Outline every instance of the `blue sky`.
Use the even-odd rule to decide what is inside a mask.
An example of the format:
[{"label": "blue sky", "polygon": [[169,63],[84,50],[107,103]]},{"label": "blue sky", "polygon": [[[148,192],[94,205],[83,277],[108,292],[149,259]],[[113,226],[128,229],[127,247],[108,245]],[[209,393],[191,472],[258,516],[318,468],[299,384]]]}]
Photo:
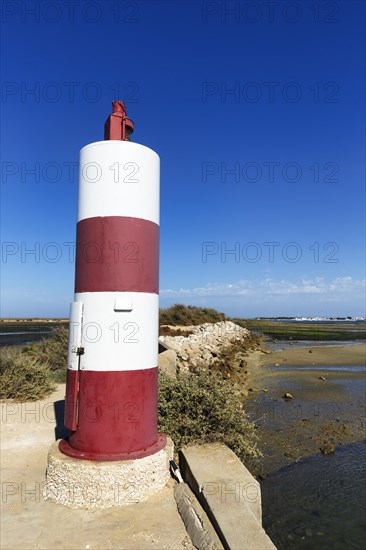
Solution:
[{"label": "blue sky", "polygon": [[74,269],[72,247],[74,241],[77,204],[77,168],[79,150],[88,143],[103,139],[103,126],[113,99],[123,99],[135,124],[134,141],[153,148],[161,157],[161,207],[160,306],[181,303],[215,307],[228,314],[243,316],[312,315],[364,315],[364,158],[365,138],[364,23],[364,2],[219,2],[181,1],[165,2],[151,0],[134,2],[8,2],[2,4],[2,261],[2,316],[66,316],[73,297]]}]

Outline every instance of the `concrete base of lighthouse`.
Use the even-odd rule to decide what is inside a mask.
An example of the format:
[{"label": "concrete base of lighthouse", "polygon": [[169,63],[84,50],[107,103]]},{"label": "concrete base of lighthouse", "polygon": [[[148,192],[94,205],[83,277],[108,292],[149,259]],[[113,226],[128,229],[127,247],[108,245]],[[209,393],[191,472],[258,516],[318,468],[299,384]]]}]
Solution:
[{"label": "concrete base of lighthouse", "polygon": [[169,478],[169,462],[173,457],[174,446],[171,439],[167,438],[166,446],[154,454],[145,457],[132,460],[108,461],[96,461],[84,460],[70,457],[62,453],[59,449],[59,442],[55,442],[49,451],[45,485],[43,495],[46,500],[62,504],[72,508],[91,509],[103,509],[112,507],[129,505],[143,501],[164,488]]}]

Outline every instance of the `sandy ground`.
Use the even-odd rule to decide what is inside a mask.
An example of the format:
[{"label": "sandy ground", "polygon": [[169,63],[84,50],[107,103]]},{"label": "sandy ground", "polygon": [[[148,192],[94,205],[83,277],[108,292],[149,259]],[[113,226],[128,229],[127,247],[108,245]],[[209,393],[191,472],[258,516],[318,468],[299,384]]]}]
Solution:
[{"label": "sandy ground", "polygon": [[[256,351],[246,356],[246,378],[245,383],[248,396],[245,401],[245,408],[258,427],[259,447],[265,457],[250,465],[253,473],[263,475],[290,463],[317,452],[332,453],[336,446],[365,439],[366,386],[365,373],[340,370],[330,370],[328,366],[365,365],[366,344],[349,346],[330,346],[315,348],[289,349],[268,353]],[[298,367],[305,365],[312,366],[311,370],[302,370]],[[291,393],[292,399],[283,398],[285,393]]]},{"label": "sandy ground", "polygon": [[[115,549],[136,550],[167,549],[176,550],[193,548],[177,509],[173,494],[174,482],[172,478],[167,487],[147,502],[96,512],[70,509],[64,506],[44,501],[42,495],[49,446],[56,438],[54,404],[63,401],[66,386],[60,385],[57,391],[44,400],[33,403],[16,404],[9,401],[1,403],[2,475],[1,550],[30,549],[97,549],[110,550]],[[57,432],[59,438],[62,432]]]},{"label": "sandy ground", "polygon": [[356,345],[334,346],[327,346],[308,348],[288,349],[267,354],[261,354],[260,363],[263,365],[272,365],[275,363],[286,363],[290,365],[364,365],[366,360],[366,344],[354,344]]}]

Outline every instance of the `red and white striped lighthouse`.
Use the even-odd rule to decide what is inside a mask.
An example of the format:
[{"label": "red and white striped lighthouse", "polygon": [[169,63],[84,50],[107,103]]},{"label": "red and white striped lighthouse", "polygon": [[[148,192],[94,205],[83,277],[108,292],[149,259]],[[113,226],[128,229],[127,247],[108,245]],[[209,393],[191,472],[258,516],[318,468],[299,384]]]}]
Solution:
[{"label": "red and white striped lighthouse", "polygon": [[86,145],[80,152],[79,190],[74,301],[71,306],[65,418],[65,425],[70,431],[69,441],[61,440],[59,447],[62,453],[75,458],[103,461],[141,458],[157,452],[165,446],[166,437],[157,433],[158,295],[159,243],[159,157],[152,149],[129,141],[134,124],[127,118],[123,103],[115,101],[112,112],[105,125],[105,140]]}]

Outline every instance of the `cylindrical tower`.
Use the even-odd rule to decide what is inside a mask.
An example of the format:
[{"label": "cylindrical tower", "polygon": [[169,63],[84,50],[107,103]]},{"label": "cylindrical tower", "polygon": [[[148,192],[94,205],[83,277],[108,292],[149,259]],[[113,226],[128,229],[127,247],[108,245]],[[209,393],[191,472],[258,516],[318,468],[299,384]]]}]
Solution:
[{"label": "cylindrical tower", "polygon": [[155,453],[164,447],[167,439],[157,432],[158,295],[159,241],[159,157],[154,151],[142,145],[128,142],[134,124],[126,117],[123,102],[113,102],[114,111],[105,124],[105,140],[85,146],[80,152],[79,189],[74,302],[71,306],[65,418],[65,424],[70,430],[69,441],[61,440],[59,448],[63,453],[76,458],[105,461],[139,458]]}]

